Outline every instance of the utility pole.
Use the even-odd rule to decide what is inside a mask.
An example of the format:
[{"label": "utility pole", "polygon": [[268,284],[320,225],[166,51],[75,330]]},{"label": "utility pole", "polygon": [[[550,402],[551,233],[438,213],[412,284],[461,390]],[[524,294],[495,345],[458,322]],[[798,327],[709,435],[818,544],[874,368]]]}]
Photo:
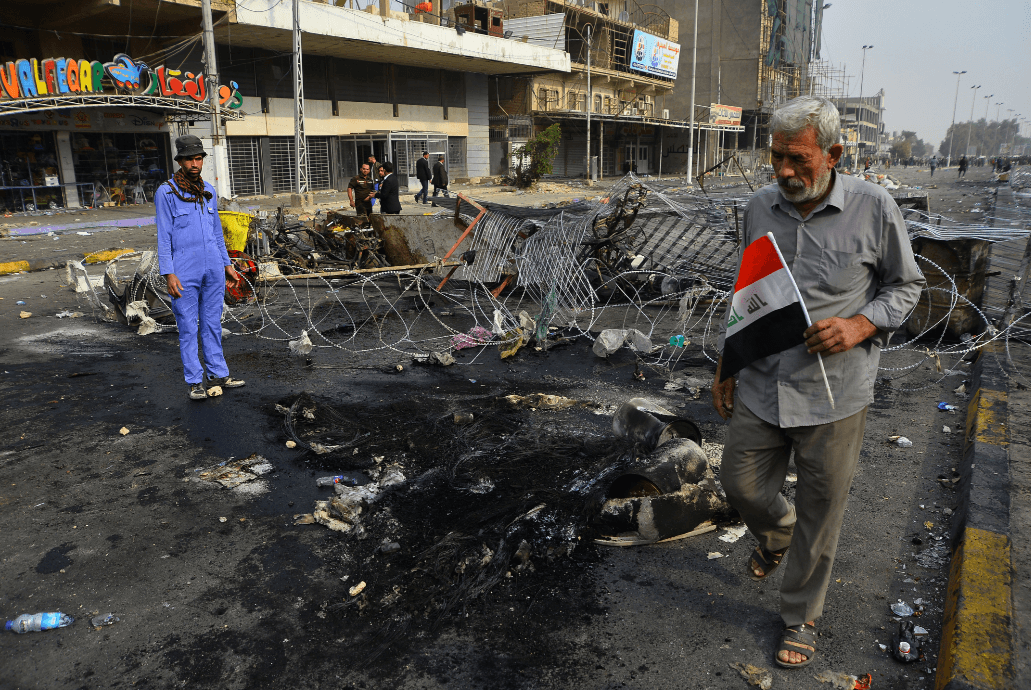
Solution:
[{"label": "utility pole", "polygon": [[872,49],[874,45],[862,45],[863,54],[861,72],[861,81],[856,123],[857,127],[857,154],[858,152],[858,146],[862,143],[863,139],[861,124],[864,110],[863,99],[863,89],[865,73],[865,59],[867,50]]},{"label": "utility pole", "polygon": [[972,99],[972,103],[970,120],[970,124],[968,128],[968,136],[966,148],[964,156],[969,149],[970,145],[971,132],[972,134],[973,121],[974,105],[976,102],[976,95],[977,89],[981,88],[981,85],[978,85],[970,87],[974,90],[974,95]]},{"label": "utility pole", "polygon": [[[1011,144],[1009,150],[1009,156],[1013,156],[1013,153],[1015,145],[1015,139],[1020,126],[1019,121],[1021,114],[1017,113],[1014,118],[1015,128],[1014,133],[1011,139]],[[1013,109],[1007,109],[1007,112],[1013,113],[1016,111]]]},{"label": "utility pole", "polygon": [[293,66],[294,88],[295,158],[295,193],[304,195],[308,190],[308,161],[304,128],[304,109],[302,53],[300,19],[300,0],[293,0]]},{"label": "utility pole", "polygon": [[591,87],[591,32],[592,26],[586,24],[587,52],[587,93],[588,99],[586,111],[586,179],[589,184],[592,179],[591,156],[591,110],[593,106],[593,97]]},{"label": "utility pole", "polygon": [[[986,112],[985,116],[986,124],[985,136],[985,140],[987,143],[989,130],[988,125],[988,110],[991,102],[991,98],[993,98],[995,94],[991,94],[984,97],[986,101]],[[986,152],[987,155],[987,149]]]},{"label": "utility pole", "polygon": [[690,111],[690,119],[688,148],[687,171],[687,183],[691,185],[693,162],[693,142],[695,119],[695,111],[697,52],[698,24],[698,0],[694,1],[693,47],[691,88]]},{"label": "utility pole", "polygon": [[949,150],[947,156],[946,168],[951,165],[951,156],[953,148],[956,109],[958,102],[958,94],[961,75],[966,73],[966,71],[954,71],[953,73],[957,75],[957,81],[956,94],[954,102],[954,111],[952,119],[952,125],[950,128],[950,133]]},{"label": "utility pole", "polygon": [[218,197],[227,199],[230,195],[228,168],[225,147],[221,135],[221,121],[219,106],[217,63],[213,35],[213,26],[210,0],[202,0],[202,10],[205,74],[210,109],[212,152],[215,181],[214,185]]}]

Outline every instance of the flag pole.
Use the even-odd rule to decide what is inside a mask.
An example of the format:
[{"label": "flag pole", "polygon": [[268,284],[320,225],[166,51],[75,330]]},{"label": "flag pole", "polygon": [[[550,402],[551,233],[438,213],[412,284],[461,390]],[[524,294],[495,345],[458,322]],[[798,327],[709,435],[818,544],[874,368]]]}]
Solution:
[{"label": "flag pole", "polygon": [[[772,232],[767,232],[767,236],[773,245],[778,257],[788,276],[801,305],[807,326],[812,326],[811,319],[799,289],[784,258]],[[817,352],[818,360],[825,385],[825,387],[832,409],[836,409],[835,403],[821,354]]]}]

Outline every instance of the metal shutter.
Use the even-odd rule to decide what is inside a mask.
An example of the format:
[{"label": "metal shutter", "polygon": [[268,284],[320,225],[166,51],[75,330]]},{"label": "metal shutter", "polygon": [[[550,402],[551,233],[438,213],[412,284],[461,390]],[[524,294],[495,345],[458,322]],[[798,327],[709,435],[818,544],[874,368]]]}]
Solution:
[{"label": "metal shutter", "polygon": [[294,137],[271,137],[269,141],[270,149],[270,159],[272,178],[272,193],[294,192],[295,188],[295,154]]},{"label": "metal shutter", "polygon": [[231,192],[234,196],[254,196],[262,193],[261,181],[259,143],[257,137],[228,137],[228,143],[229,165]]},{"label": "metal shutter", "polygon": [[329,153],[329,137],[308,137],[306,141],[308,150],[308,179],[309,191],[316,191],[331,189],[331,177]]}]

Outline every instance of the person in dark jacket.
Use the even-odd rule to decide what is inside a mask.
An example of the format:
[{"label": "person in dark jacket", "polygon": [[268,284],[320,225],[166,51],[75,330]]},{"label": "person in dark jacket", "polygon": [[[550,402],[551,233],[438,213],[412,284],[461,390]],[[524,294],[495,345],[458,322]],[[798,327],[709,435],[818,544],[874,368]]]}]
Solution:
[{"label": "person in dark jacket", "polygon": [[400,214],[402,209],[399,199],[399,186],[397,177],[393,173],[393,166],[391,162],[387,161],[380,165],[379,172],[381,179],[379,190],[369,195],[370,200],[375,197],[379,199],[381,205],[382,213],[395,215]]},{"label": "person in dark jacket", "polygon": [[966,156],[964,156],[959,160],[958,173],[958,178],[962,178],[967,171],[968,167],[968,162]]},{"label": "person in dark jacket", "polygon": [[418,202],[421,195],[423,204],[428,204],[428,184],[432,177],[429,162],[429,152],[424,152],[421,158],[417,161],[416,170],[416,175],[421,185],[421,191],[415,194],[415,201]]},{"label": "person in dark jacket", "polygon": [[445,158],[442,154],[433,166],[432,174],[433,196],[437,197],[439,191],[443,191],[445,198],[450,196],[448,189],[449,177],[444,162]]}]

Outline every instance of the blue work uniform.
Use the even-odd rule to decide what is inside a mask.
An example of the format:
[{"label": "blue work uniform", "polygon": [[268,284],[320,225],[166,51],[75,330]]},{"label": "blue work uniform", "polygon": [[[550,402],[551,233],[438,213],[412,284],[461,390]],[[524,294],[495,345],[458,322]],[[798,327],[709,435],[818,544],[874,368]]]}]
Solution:
[{"label": "blue work uniform", "polygon": [[169,187],[176,183],[170,180],[158,187],[154,196],[157,224],[159,269],[162,275],[174,274],[182,284],[182,297],[171,299],[171,307],[176,319],[186,383],[191,384],[202,383],[204,371],[198,356],[198,324],[208,376],[213,377],[228,377],[228,368],[223,354],[221,318],[223,311],[226,274],[225,267],[231,265],[226,249],[217,209],[217,196],[213,187],[205,181],[204,188],[212,194],[211,200],[201,197],[200,202],[185,202]]}]

